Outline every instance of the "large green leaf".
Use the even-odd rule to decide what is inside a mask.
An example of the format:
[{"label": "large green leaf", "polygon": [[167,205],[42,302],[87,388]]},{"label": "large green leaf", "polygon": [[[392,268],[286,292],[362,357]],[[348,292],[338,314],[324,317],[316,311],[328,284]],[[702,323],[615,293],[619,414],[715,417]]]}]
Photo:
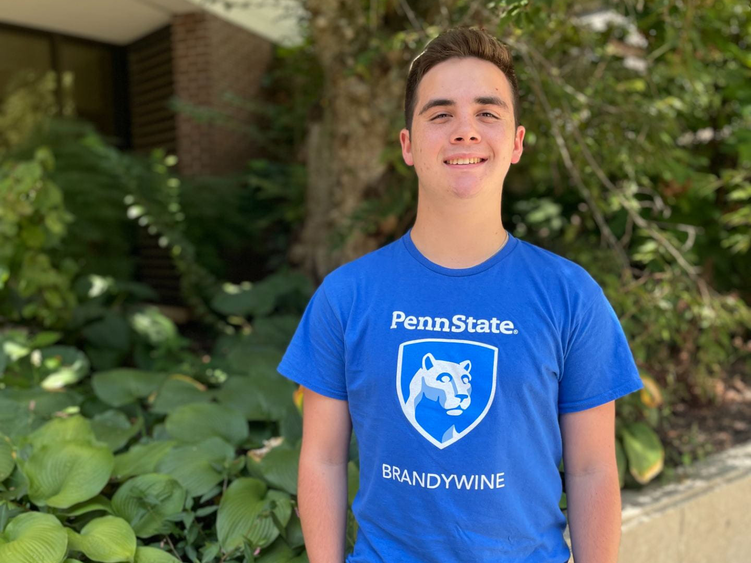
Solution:
[{"label": "large green leaf", "polygon": [[56,445],[66,442],[79,442],[93,444],[97,441],[89,421],[81,415],[77,415],[66,418],[57,418],[48,422],[36,430],[29,436],[28,441],[37,449],[45,446]]},{"label": "large green leaf", "polygon": [[134,563],[181,563],[179,559],[164,551],[157,548],[141,546],[137,548]]},{"label": "large green leaf", "polygon": [[121,481],[133,476],[146,474],[154,472],[158,464],[177,443],[176,441],[156,441],[148,444],[139,444],[132,447],[126,452],[115,457],[115,462],[112,477],[117,480]]},{"label": "large green leaf", "polygon": [[249,421],[277,421],[282,419],[293,404],[293,395],[296,388],[294,384],[277,374],[271,375],[257,373],[252,375],[242,376],[232,376],[214,393],[220,403],[234,408],[241,412]]},{"label": "large green leaf", "polygon": [[122,317],[109,311],[103,318],[92,323],[86,326],[81,332],[84,337],[96,347],[127,351],[130,349],[130,327],[127,321]]},{"label": "large green leaf", "polygon": [[295,272],[278,272],[256,283],[244,282],[238,285],[226,283],[218,290],[212,299],[211,304],[212,308],[225,315],[245,316],[250,315],[255,317],[266,316],[272,312],[280,301],[292,294],[300,294],[306,302],[311,292],[311,282],[306,276]]},{"label": "large green leaf", "polygon": [[62,411],[68,407],[80,405],[83,399],[79,393],[70,390],[49,392],[41,388],[24,389],[14,388],[7,388],[0,391],[0,396],[17,402],[23,405],[25,409],[31,412],[38,417],[47,418],[57,412]]},{"label": "large green leaf", "polygon": [[27,434],[32,428],[34,418],[32,412],[25,406],[15,401],[0,397],[0,432],[12,438]]},{"label": "large green leaf", "polygon": [[222,439],[214,437],[197,444],[192,444],[172,449],[157,465],[157,471],[171,475],[183,485],[191,496],[199,496],[205,494],[223,479],[222,468],[230,463],[234,457],[234,448]]},{"label": "large green leaf", "polygon": [[232,444],[239,445],[248,437],[248,425],[242,414],[234,408],[210,403],[203,404],[197,403],[182,406],[176,409],[166,418],[165,424],[167,431],[173,438],[186,442],[199,442],[212,437],[219,437]]},{"label": "large green leaf", "polygon": [[628,460],[629,470],[634,479],[641,484],[647,484],[662,471],[664,463],[664,448],[657,434],[644,422],[635,422],[637,423],[624,424],[622,428],[622,436],[625,453]]},{"label": "large green leaf", "polygon": [[114,456],[106,446],[80,442],[65,442],[36,448],[28,461],[19,464],[29,483],[29,498],[38,506],[46,505],[58,508],[66,508],[89,499],[97,495],[107,483],[114,465]]},{"label": "large green leaf", "polygon": [[112,409],[105,412],[95,415],[91,421],[91,426],[97,439],[108,445],[111,450],[116,451],[123,447],[130,439],[138,433],[141,427],[141,421],[139,418],[135,423],[131,423],[127,416],[119,410]]},{"label": "large green leaf", "polygon": [[9,439],[0,433],[0,482],[4,481],[12,472],[15,466],[15,461],[13,455],[13,449]]},{"label": "large green leaf", "polygon": [[128,521],[138,537],[145,538],[168,531],[168,518],[181,512],[186,498],[186,491],[178,481],[169,475],[152,473],[132,478],[119,488],[112,500],[112,505],[116,514]]},{"label": "large green leaf", "polygon": [[171,343],[171,345],[181,341],[181,337],[174,322],[160,311],[157,307],[149,306],[141,309],[130,317],[130,325],[135,332],[144,339],[152,346],[157,347]]},{"label": "large green leaf", "polygon": [[96,373],[92,378],[92,386],[98,398],[110,406],[117,407],[126,405],[147,397],[161,386],[166,378],[165,374],[126,368],[122,368]]},{"label": "large green leaf", "polygon": [[266,549],[262,551],[256,560],[256,563],[290,563],[294,561],[301,561],[295,555],[295,551],[282,540],[280,539],[275,542]]},{"label": "large green leaf", "polygon": [[136,536],[127,522],[120,518],[113,516],[104,516],[90,521],[82,530],[80,534],[70,529],[66,529],[68,536],[70,550],[84,553],[90,560],[105,563],[132,562],[135,556],[137,544]]},{"label": "large green leaf", "polygon": [[0,561],[4,563],[60,563],[66,558],[68,540],[65,530],[60,522],[54,516],[37,512],[27,512],[16,517],[9,522],[4,532],[0,534]]},{"label": "large green leaf", "polygon": [[294,495],[297,494],[297,486],[299,455],[300,453],[298,449],[283,446],[270,450],[258,463],[260,471],[264,478],[273,486],[288,492]]},{"label": "large green leaf", "polygon": [[219,339],[215,347],[215,356],[224,357],[233,371],[243,374],[253,374],[260,373],[266,375],[276,375],[276,367],[282,359],[282,353],[276,348],[269,346],[261,346],[248,337],[235,336],[231,338]]},{"label": "large green leaf", "polygon": [[181,406],[193,403],[208,402],[211,400],[211,395],[206,391],[206,387],[194,379],[184,376],[180,376],[172,375],[160,388],[152,405],[151,411],[158,414],[167,414]]},{"label": "large green leaf", "polygon": [[65,516],[76,516],[93,512],[102,511],[111,514],[113,513],[111,502],[108,498],[103,495],[97,495],[91,499],[72,506],[64,511]]},{"label": "large green leaf", "polygon": [[90,371],[89,360],[83,352],[75,348],[67,346],[51,346],[40,350],[41,356],[41,364],[40,369],[44,378],[41,383],[41,387],[46,390],[56,390],[77,382],[84,378]]},{"label": "large green leaf", "polygon": [[286,526],[293,511],[289,495],[276,490],[267,491],[266,485],[260,480],[252,478],[241,478],[234,481],[222,496],[217,517],[217,533],[219,541],[225,551],[230,551],[242,545],[245,539],[254,547],[264,547],[269,545],[281,534],[270,512],[273,512],[282,527]]}]

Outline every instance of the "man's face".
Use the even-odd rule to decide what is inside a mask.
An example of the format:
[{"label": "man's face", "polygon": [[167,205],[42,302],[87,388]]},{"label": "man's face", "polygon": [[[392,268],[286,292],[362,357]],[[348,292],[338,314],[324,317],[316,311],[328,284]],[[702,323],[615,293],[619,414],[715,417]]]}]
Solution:
[{"label": "man's face", "polygon": [[407,165],[414,165],[422,191],[440,199],[451,198],[472,198],[479,195],[489,196],[502,190],[503,182],[511,164],[519,162],[523,149],[524,127],[514,128],[513,99],[508,80],[499,68],[490,62],[471,57],[450,59],[435,66],[426,73],[418,87],[411,134],[404,128],[400,134],[403,157]]}]

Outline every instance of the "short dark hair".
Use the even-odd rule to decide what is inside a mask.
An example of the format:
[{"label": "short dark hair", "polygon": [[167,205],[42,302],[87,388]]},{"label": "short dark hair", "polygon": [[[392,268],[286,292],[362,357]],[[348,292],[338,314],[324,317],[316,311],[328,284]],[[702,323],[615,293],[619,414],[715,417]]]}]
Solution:
[{"label": "short dark hair", "polygon": [[416,102],[417,89],[425,74],[436,65],[452,58],[460,58],[473,57],[493,63],[504,73],[510,85],[512,91],[515,126],[519,124],[519,103],[518,84],[513,64],[512,55],[508,47],[495,37],[483,29],[467,27],[457,27],[449,30],[434,38],[421,53],[413,61],[410,67],[405,92],[405,118],[406,128],[411,131]]}]

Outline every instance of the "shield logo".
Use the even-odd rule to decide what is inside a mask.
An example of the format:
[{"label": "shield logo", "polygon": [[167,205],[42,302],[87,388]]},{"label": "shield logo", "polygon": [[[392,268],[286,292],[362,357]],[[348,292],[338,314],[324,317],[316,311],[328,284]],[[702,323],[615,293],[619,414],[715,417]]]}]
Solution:
[{"label": "shield logo", "polygon": [[491,406],[495,394],[496,384],[498,349],[487,344],[464,340],[436,339],[422,339],[402,343],[399,348],[396,381],[397,395],[406,418],[419,433],[441,450],[469,434],[483,419]]}]

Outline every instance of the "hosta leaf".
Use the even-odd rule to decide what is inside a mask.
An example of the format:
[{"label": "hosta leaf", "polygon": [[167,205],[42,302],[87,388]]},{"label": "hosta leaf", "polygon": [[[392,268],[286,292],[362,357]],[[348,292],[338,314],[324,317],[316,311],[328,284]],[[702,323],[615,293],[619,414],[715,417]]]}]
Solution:
[{"label": "hosta leaf", "polygon": [[133,561],[136,552],[137,542],[134,532],[125,520],[114,516],[105,516],[90,521],[82,530],[80,534],[70,529],[66,529],[68,536],[70,550],[84,553],[88,558],[98,562],[106,563],[129,562]]},{"label": "hosta leaf", "polygon": [[304,540],[300,518],[293,511],[286,528],[286,534],[285,538],[289,546],[293,548],[303,547],[304,543]]},{"label": "hosta leaf", "polygon": [[129,522],[138,537],[147,538],[159,533],[164,533],[168,532],[167,519],[181,512],[186,499],[186,491],[180,483],[169,475],[153,473],[132,478],[119,488],[113,497],[112,504],[115,513]]},{"label": "hosta leaf", "polygon": [[81,331],[82,335],[97,348],[116,349],[114,350],[126,351],[130,349],[130,327],[127,321],[119,315],[112,313],[107,313],[103,318],[88,325]]},{"label": "hosta leaf", "polygon": [[4,563],[61,563],[66,557],[68,540],[65,530],[60,522],[54,516],[37,512],[27,512],[16,517],[9,522],[5,530],[0,536],[0,560]]},{"label": "hosta leaf", "polygon": [[258,563],[290,563],[296,560],[295,553],[293,549],[289,547],[286,543],[280,540],[276,542],[261,553],[255,561]]},{"label": "hosta leaf", "polygon": [[128,451],[115,457],[115,463],[112,475],[114,479],[121,481],[126,479],[132,476],[141,475],[154,472],[159,462],[175,445],[177,441],[158,441],[147,444],[140,444],[132,446]]},{"label": "hosta leaf", "polygon": [[69,390],[52,392],[43,390],[42,388],[25,389],[13,388],[7,388],[0,391],[0,396],[17,402],[23,405],[25,409],[42,418],[47,418],[51,416],[55,413],[63,410],[70,406],[76,406],[80,405],[83,399],[79,393]]},{"label": "hosta leaf", "polygon": [[183,485],[191,496],[201,496],[218,484],[223,478],[222,471],[217,469],[230,463],[234,457],[234,447],[219,438],[214,437],[197,444],[186,445],[172,449],[157,465],[157,471],[171,475]]},{"label": "hosta leaf", "polygon": [[91,421],[91,426],[97,439],[108,445],[111,450],[116,451],[123,447],[141,428],[141,422],[139,418],[135,423],[131,423],[127,416],[123,412],[113,409],[99,414],[95,415]]},{"label": "hosta leaf", "polygon": [[42,348],[51,346],[57,342],[62,337],[62,333],[58,332],[48,331],[43,331],[34,335],[28,344],[30,348]]},{"label": "hosta leaf", "polygon": [[241,478],[234,481],[222,496],[217,517],[217,533],[219,541],[226,552],[241,546],[246,539],[254,547],[264,547],[270,545],[279,535],[279,530],[269,512],[273,511],[281,525],[286,527],[292,512],[291,502],[288,495],[280,491],[267,491],[266,485],[262,481],[252,478]]},{"label": "hosta leaf", "polygon": [[15,401],[0,397],[0,432],[12,438],[27,434],[31,429],[34,419],[32,414],[27,407]]},{"label": "hosta leaf", "polygon": [[214,394],[220,403],[237,409],[250,421],[272,421],[281,420],[293,403],[293,397],[296,386],[278,375],[257,374],[242,376],[231,376]]},{"label": "hosta leaf", "polygon": [[205,404],[197,403],[182,406],[173,411],[166,419],[165,424],[167,431],[173,438],[186,442],[199,442],[212,437],[219,437],[232,444],[238,445],[248,437],[248,425],[241,413],[230,407],[214,404]]},{"label": "hosta leaf", "polygon": [[164,551],[157,548],[149,547],[138,547],[136,551],[135,559],[134,563],[181,563],[179,559]]},{"label": "hosta leaf", "polygon": [[242,545],[244,536],[248,533],[255,520],[263,509],[267,486],[262,481],[252,478],[239,478],[232,483],[223,494],[217,516],[217,536],[222,547],[225,551],[229,551]]},{"label": "hosta leaf", "polygon": [[66,508],[96,496],[108,482],[114,463],[114,456],[107,447],[80,442],[65,442],[36,448],[28,461],[19,464],[29,481],[29,498],[38,506],[47,505],[58,508]]},{"label": "hosta leaf", "polygon": [[252,342],[246,337],[234,337],[230,340],[218,341],[214,355],[223,356],[234,371],[245,374],[253,374],[260,373],[266,375],[275,375],[277,367],[282,358],[282,354],[278,349],[268,346],[260,346]]},{"label": "hosta leaf", "polygon": [[161,386],[166,377],[164,374],[124,368],[95,373],[92,379],[92,386],[98,398],[110,406],[117,407],[126,405],[147,397]]},{"label": "hosta leaf", "polygon": [[658,436],[646,423],[637,422],[622,426],[622,433],[623,444],[631,475],[641,484],[646,484],[662,471],[664,462],[664,448]]},{"label": "hosta leaf", "polygon": [[151,408],[151,411],[158,414],[167,414],[179,407],[187,404],[203,402],[207,402],[211,400],[211,395],[206,392],[206,387],[197,381],[186,376],[171,376],[160,388]]},{"label": "hosta leaf", "polygon": [[15,466],[15,461],[13,455],[13,449],[8,439],[4,435],[0,434],[0,482],[4,481],[12,472]]},{"label": "hosta leaf", "polygon": [[41,387],[46,390],[56,390],[77,382],[84,378],[90,371],[89,360],[83,352],[75,348],[67,346],[51,346],[40,350],[42,360],[40,368],[44,378],[41,383]]},{"label": "hosta leaf", "polygon": [[298,474],[299,450],[282,446],[273,449],[267,453],[259,463],[261,472],[263,476],[271,485],[293,494],[297,494],[297,482]]},{"label": "hosta leaf", "polygon": [[[270,490],[266,497],[263,509],[248,532],[248,538],[254,545],[258,545],[263,548],[273,543],[281,533],[280,526],[283,531],[289,521],[292,513],[292,504],[289,495],[283,492],[274,490]],[[271,515],[272,511],[274,516]]]},{"label": "hosta leaf", "polygon": [[102,495],[97,495],[97,496],[81,503],[74,505],[65,511],[65,516],[76,516],[92,512],[103,511],[112,514],[113,512],[111,502],[110,500]]},{"label": "hosta leaf", "polygon": [[30,435],[28,440],[36,449],[51,445],[58,445],[65,442],[79,442],[93,444],[97,441],[89,421],[85,417],[77,415],[66,418],[57,418],[48,422],[36,430]]}]

